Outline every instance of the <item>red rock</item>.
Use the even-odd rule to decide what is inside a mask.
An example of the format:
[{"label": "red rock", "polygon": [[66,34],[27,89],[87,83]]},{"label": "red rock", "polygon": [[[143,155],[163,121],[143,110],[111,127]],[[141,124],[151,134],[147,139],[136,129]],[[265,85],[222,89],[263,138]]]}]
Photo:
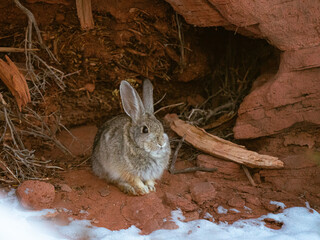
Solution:
[{"label": "red rock", "polygon": [[53,185],[52,184],[40,181],[32,180],[28,180],[24,182],[17,188],[16,194],[22,206],[29,209],[33,209],[38,210],[46,208],[50,208],[50,207],[53,202],[55,198],[55,189]]},{"label": "red rock", "polygon": [[176,11],[185,18],[186,21],[190,24],[199,26],[203,27],[214,26],[220,26],[229,25],[229,24],[223,17],[219,12],[212,8],[212,5],[207,1],[197,1],[177,0],[166,0],[174,9]]},{"label": "red rock", "polygon": [[216,26],[223,26],[228,29],[236,29],[237,33],[263,38],[267,38],[271,44],[282,50],[289,50],[306,48],[319,45],[320,35],[317,30],[318,24],[318,17],[320,14],[320,2],[311,0],[306,1],[301,5],[299,0],[295,0],[288,2],[280,2],[276,0],[265,1],[235,0],[224,1],[218,0],[198,1],[178,0],[166,0],[178,13],[182,15],[189,24],[205,27]]},{"label": "red rock", "polygon": [[251,204],[256,206],[260,206],[261,204],[261,202],[259,198],[253,195],[249,195],[247,196],[246,197],[246,202],[250,203]]},{"label": "red rock", "polygon": [[162,226],[162,229],[166,229],[171,230],[180,228],[176,225],[176,223],[172,221],[165,221]]},{"label": "red rock", "polygon": [[149,233],[155,230],[160,229],[163,223],[163,220],[166,216],[165,208],[160,198],[154,193],[151,193],[146,195],[137,197],[136,196],[128,198],[124,207],[122,208],[121,213],[126,220],[129,224],[134,225],[139,228],[145,233]]},{"label": "red rock", "polygon": [[182,211],[186,211],[187,212],[196,210],[198,207],[197,205],[193,203],[189,200],[185,198],[181,197],[175,195],[170,193],[166,193],[165,196],[165,203],[169,205],[172,209],[180,208]]},{"label": "red rock", "polygon": [[184,196],[184,198],[190,201],[192,201],[192,197],[190,193],[186,193]]},{"label": "red rock", "polygon": [[253,175],[253,179],[256,184],[261,184],[261,178],[259,173],[254,173]]},{"label": "red rock", "polygon": [[[269,79],[265,84],[253,90],[242,102],[238,111],[238,116],[234,130],[235,138],[240,139],[256,138],[270,135],[278,133],[292,126],[297,123],[312,124],[320,124],[320,85],[317,79],[320,77],[320,69],[315,68],[309,70],[290,72],[278,72],[274,77]],[[310,145],[309,139],[305,144]],[[302,145],[301,140],[298,144]]]},{"label": "red rock", "polygon": [[264,200],[262,203],[265,209],[268,210],[268,211],[274,213],[272,212],[276,212],[280,209],[279,208],[277,205],[271,204],[270,205],[270,200]]},{"label": "red rock", "polygon": [[240,219],[240,218],[239,214],[229,214],[227,215],[223,215],[218,217],[218,221],[222,222],[226,222],[231,223]]},{"label": "red rock", "polygon": [[218,172],[226,174],[231,174],[235,173],[237,174],[239,173],[241,169],[239,164],[230,161],[226,161],[209,155],[200,154],[197,158],[197,162],[198,166],[208,168],[218,168]]},{"label": "red rock", "polygon": [[61,184],[59,185],[61,189],[61,191],[68,192],[72,192],[72,191],[71,187],[66,184]]},{"label": "red rock", "polygon": [[[276,0],[265,1],[235,0],[224,1],[218,0],[199,1],[177,0],[166,0],[178,13],[182,15],[189,24],[200,26],[222,26],[229,30],[233,30],[240,34],[257,38],[264,38],[274,46],[282,51],[281,55],[279,71],[259,86],[253,89],[240,106],[233,136],[238,139],[248,139],[271,135],[282,132],[298,123],[320,125],[320,85],[318,80],[320,76],[320,49],[319,45],[320,37],[318,16],[320,15],[320,2],[311,0],[304,1],[302,5],[299,0],[286,1],[280,2]],[[303,141],[299,140],[299,145],[314,146],[313,140]],[[262,75],[259,79],[264,78]]]},{"label": "red rock", "polygon": [[299,132],[301,133],[292,133],[285,136],[284,137],[284,143],[283,143],[286,147],[291,145],[304,146],[308,146],[309,149],[312,149],[314,146],[316,142],[317,138],[316,136],[303,132]]},{"label": "red rock", "polygon": [[200,214],[196,211],[192,211],[194,212],[190,212],[184,213],[185,220],[184,220],[185,222],[197,220],[200,218]]},{"label": "red rock", "polygon": [[198,178],[207,180],[208,178],[209,175],[210,177],[210,173],[209,172],[197,171],[194,173],[194,176]]},{"label": "red rock", "polygon": [[100,195],[101,197],[105,197],[110,195],[110,190],[107,188],[103,188],[99,190]]},{"label": "red rock", "polygon": [[214,199],[216,195],[216,191],[212,184],[208,182],[198,182],[200,183],[195,183],[190,186],[190,190],[191,194],[193,200],[199,204],[202,204],[206,201],[212,200]]},{"label": "red rock", "polygon": [[[241,168],[239,164],[230,161],[226,161],[209,155],[201,154],[197,156],[197,165],[201,167],[210,168],[217,168],[217,171],[211,174],[212,176],[228,178],[229,179],[235,179],[240,180],[242,177],[242,179],[246,179],[244,172]],[[200,177],[202,177],[201,174]]]},{"label": "red rock", "polygon": [[281,228],[283,224],[283,222],[280,222],[274,219],[270,218],[266,218],[264,219],[263,219],[266,224],[265,225],[265,226],[276,230],[281,229]]},{"label": "red rock", "polygon": [[242,198],[238,197],[234,197],[232,198],[228,201],[228,205],[232,207],[239,208],[243,208],[245,206],[245,202]]},{"label": "red rock", "polygon": [[237,190],[240,192],[249,193],[253,195],[257,193],[258,192],[260,191],[255,187],[249,186],[243,185],[245,186],[241,185],[237,187]]}]

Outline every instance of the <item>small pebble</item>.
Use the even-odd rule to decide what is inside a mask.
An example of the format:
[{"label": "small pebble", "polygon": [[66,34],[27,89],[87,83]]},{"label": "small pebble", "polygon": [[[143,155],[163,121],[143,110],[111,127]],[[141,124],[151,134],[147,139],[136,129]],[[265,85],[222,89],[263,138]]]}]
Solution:
[{"label": "small pebble", "polygon": [[105,197],[109,195],[110,193],[110,191],[106,188],[99,190],[100,195],[101,197]]}]

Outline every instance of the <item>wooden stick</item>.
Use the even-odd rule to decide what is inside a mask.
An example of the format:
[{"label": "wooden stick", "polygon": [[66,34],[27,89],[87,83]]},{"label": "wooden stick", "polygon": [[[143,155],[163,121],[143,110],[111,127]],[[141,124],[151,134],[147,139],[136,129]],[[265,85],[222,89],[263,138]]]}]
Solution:
[{"label": "wooden stick", "polygon": [[217,168],[212,168],[196,167],[191,167],[189,168],[182,169],[176,170],[175,169],[172,173],[170,172],[172,174],[191,173],[196,172],[198,171],[207,172],[213,172],[217,171]]},{"label": "wooden stick", "polygon": [[178,153],[180,149],[181,148],[184,141],[184,137],[182,137],[182,138],[179,142],[173,155],[169,169],[169,172],[172,174],[174,174],[175,170],[175,165],[178,155]]},{"label": "wooden stick", "polygon": [[92,13],[91,0],[76,0],[76,2],[77,14],[80,22],[81,28],[85,30],[89,30],[94,28],[94,23]]},{"label": "wooden stick", "polygon": [[241,165],[248,179],[252,186],[256,187],[257,186],[252,177],[247,167],[243,165]]},{"label": "wooden stick", "polygon": [[22,52],[24,53],[26,51],[38,51],[41,49],[26,49],[22,48],[6,47],[0,47],[0,52]]},{"label": "wooden stick", "polygon": [[161,111],[168,108],[171,108],[183,105],[184,104],[186,104],[184,102],[180,102],[180,103],[173,104],[166,106],[162,107],[153,113],[156,114]]},{"label": "wooden stick", "polygon": [[248,150],[243,147],[231,142],[212,135],[208,133],[204,130],[200,128],[188,124],[182,120],[180,120],[176,114],[167,114],[164,119],[169,123],[172,130],[176,132],[180,136],[184,136],[186,141],[198,149],[213,156],[232,161],[239,163],[252,168],[264,168],[275,169],[284,167],[284,163],[276,157],[265,155],[259,154],[256,152]]}]

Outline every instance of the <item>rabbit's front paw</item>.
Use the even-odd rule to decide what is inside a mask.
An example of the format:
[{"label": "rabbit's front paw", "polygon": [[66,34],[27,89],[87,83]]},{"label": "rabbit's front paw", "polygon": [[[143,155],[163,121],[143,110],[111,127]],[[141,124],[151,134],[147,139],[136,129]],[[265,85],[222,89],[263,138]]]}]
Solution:
[{"label": "rabbit's front paw", "polygon": [[148,187],[149,191],[154,191],[155,192],[156,191],[155,184],[154,180],[149,180],[145,182],[145,185]]},{"label": "rabbit's front paw", "polygon": [[139,196],[140,195],[144,195],[150,192],[149,187],[146,185],[141,181],[141,183],[139,183],[136,187],[136,189],[135,189]]},{"label": "rabbit's front paw", "polygon": [[136,192],[135,188],[128,183],[122,182],[121,182],[117,184],[119,189],[126,194],[133,195],[140,195]]}]

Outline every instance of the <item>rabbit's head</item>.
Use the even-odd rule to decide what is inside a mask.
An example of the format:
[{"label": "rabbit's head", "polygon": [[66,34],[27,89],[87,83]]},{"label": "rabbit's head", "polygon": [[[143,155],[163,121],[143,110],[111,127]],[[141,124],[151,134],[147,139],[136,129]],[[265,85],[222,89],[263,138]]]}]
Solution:
[{"label": "rabbit's head", "polygon": [[168,138],[164,131],[163,127],[160,121],[156,119],[154,115],[153,100],[153,87],[150,81],[146,79],[143,84],[143,103],[137,92],[127,81],[122,81],[120,85],[120,94],[123,107],[125,112],[131,119],[131,126],[129,129],[129,135],[131,139],[138,147],[143,149],[147,152],[153,154],[161,154],[162,149],[168,144]]}]

